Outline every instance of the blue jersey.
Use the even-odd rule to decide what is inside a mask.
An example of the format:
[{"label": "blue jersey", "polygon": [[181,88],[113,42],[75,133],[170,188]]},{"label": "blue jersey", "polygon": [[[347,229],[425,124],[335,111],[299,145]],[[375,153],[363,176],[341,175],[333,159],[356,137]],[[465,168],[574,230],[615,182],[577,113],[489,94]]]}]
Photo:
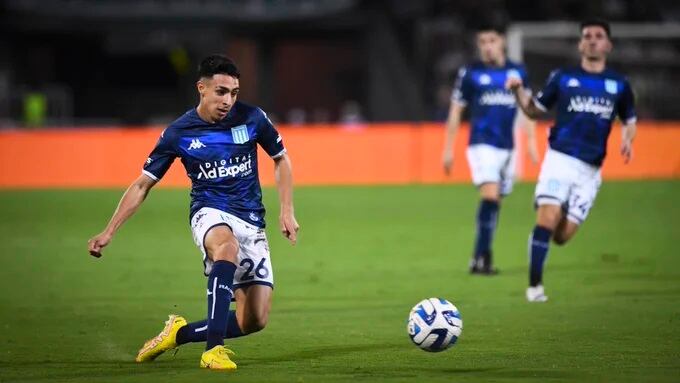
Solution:
[{"label": "blue jersey", "polygon": [[606,147],[612,124],[616,116],[626,123],[634,123],[636,119],[633,93],[627,80],[615,71],[607,69],[600,73],[588,73],[580,67],[573,67],[552,72],[544,88],[534,100],[537,107],[545,111],[556,105],[556,120],[550,132],[549,141],[551,148],[596,166],[601,166],[606,154]]},{"label": "blue jersey", "polygon": [[505,89],[505,83],[508,77],[517,77],[522,79],[524,84],[528,83],[526,70],[523,66],[507,60],[505,65],[501,67],[492,67],[479,62],[460,69],[452,97],[453,101],[459,104],[468,106],[470,110],[471,128],[469,144],[486,144],[505,149],[512,149],[514,145],[513,130],[517,107],[514,96],[510,91]]},{"label": "blue jersey", "polygon": [[285,152],[282,139],[264,112],[260,109],[237,101],[226,117],[217,123],[208,123],[200,118],[195,108],[188,111],[165,129],[143,168],[143,173],[155,180],[160,180],[169,168],[176,157],[180,158],[192,183],[190,217],[201,208],[206,207],[216,208],[236,216],[245,221],[259,227],[265,227],[265,209],[261,200],[262,194],[258,176],[257,143],[273,158],[281,157]]}]

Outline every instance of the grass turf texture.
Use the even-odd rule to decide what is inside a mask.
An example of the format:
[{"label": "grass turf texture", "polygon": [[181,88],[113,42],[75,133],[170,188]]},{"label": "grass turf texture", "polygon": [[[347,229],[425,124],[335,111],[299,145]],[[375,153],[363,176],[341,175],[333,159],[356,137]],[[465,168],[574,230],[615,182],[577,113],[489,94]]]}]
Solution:
[{"label": "grass turf texture", "polygon": [[[227,376],[197,368],[203,344],[184,345],[176,356],[165,354],[152,364],[135,364],[132,359],[143,342],[161,329],[168,313],[177,312],[192,320],[203,319],[207,307],[199,252],[193,245],[187,219],[188,191],[155,189],[136,216],[123,227],[100,260],[87,255],[86,240],[101,229],[115,207],[122,191],[5,191],[0,193],[1,262],[0,381],[141,382],[229,381],[234,382],[411,381],[537,381],[677,381],[680,376],[680,261],[676,244],[680,233],[680,182],[606,182],[591,215],[574,240],[565,247],[551,247],[546,274],[548,304],[528,304],[524,297],[527,275],[527,237],[533,226],[532,185],[522,183],[503,204],[494,248],[501,275],[492,278],[467,275],[477,197],[472,186],[342,187],[299,188],[296,193],[297,216],[302,226],[299,245],[292,249],[278,234],[276,192],[265,189],[265,200],[270,209],[268,231],[277,287],[269,325],[263,332],[228,343],[237,353],[238,373]],[[460,308],[465,325],[462,337],[454,348],[439,354],[424,353],[409,342],[406,332],[406,316],[416,301],[433,296],[446,297]]]}]

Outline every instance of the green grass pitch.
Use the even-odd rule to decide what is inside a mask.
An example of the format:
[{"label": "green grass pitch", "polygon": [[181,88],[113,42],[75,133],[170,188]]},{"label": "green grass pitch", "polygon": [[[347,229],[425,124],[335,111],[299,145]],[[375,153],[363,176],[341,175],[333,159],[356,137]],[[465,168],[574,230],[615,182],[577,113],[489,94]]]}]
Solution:
[{"label": "green grass pitch", "polygon": [[[269,325],[263,332],[228,343],[237,353],[238,372],[228,376],[198,368],[202,345],[184,345],[175,356],[166,354],[152,364],[135,364],[132,359],[143,342],[160,330],[169,313],[179,313],[191,320],[202,319],[206,309],[205,285],[199,253],[192,241],[188,223],[188,191],[155,189],[136,216],[122,228],[100,260],[87,255],[86,240],[104,227],[121,194],[121,190],[0,191],[0,381],[137,382],[367,382],[462,381],[469,382],[624,381],[680,382],[680,252],[676,243],[680,237],[680,181],[649,182],[605,182],[590,217],[570,244],[551,248],[545,275],[548,304],[528,304],[523,297],[527,279],[527,237],[533,226],[532,184],[520,184],[503,204],[495,244],[495,257],[502,274],[495,277],[474,277],[467,274],[478,195],[472,186],[309,187],[296,190],[296,210],[302,229],[298,246],[290,247],[278,233],[276,192],[266,188],[265,201],[270,210],[268,233],[273,256],[276,290]],[[439,354],[425,353],[411,344],[406,333],[406,318],[411,307],[422,298],[445,297],[460,307],[465,331],[454,348]]]}]

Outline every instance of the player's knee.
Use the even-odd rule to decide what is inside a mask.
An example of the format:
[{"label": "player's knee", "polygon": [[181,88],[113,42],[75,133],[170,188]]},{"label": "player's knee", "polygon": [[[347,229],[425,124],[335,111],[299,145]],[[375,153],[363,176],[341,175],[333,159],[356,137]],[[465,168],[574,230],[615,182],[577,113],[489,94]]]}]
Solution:
[{"label": "player's knee", "polygon": [[569,239],[569,238],[561,234],[555,234],[557,235],[553,236],[553,241],[556,245],[561,246],[567,243]]},{"label": "player's knee", "polygon": [[537,224],[552,230],[556,229],[562,217],[561,208],[556,206],[550,205],[542,205],[538,207],[537,218]]},{"label": "player's knee", "polygon": [[251,316],[248,321],[244,325],[243,331],[247,334],[257,332],[262,330],[266,327],[268,320],[268,313],[260,313]]},{"label": "player's knee", "polygon": [[212,261],[227,261],[234,262],[236,261],[239,247],[238,243],[235,238],[226,239],[217,241],[213,244],[207,247],[208,252],[211,257]]},{"label": "player's knee", "polygon": [[479,188],[481,199],[488,200],[498,202],[500,198],[500,191],[498,183],[484,183]]}]

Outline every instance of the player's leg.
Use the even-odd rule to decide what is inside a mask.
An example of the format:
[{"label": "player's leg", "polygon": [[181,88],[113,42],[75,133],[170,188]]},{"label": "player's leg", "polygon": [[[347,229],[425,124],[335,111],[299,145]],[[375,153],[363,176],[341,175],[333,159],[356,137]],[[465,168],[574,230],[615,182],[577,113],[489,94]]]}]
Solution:
[{"label": "player's leg", "polygon": [[479,189],[480,201],[476,217],[476,234],[473,255],[470,265],[470,272],[474,274],[494,274],[495,271],[492,266],[492,241],[497,222],[501,189],[500,183],[502,179],[501,175],[503,167],[508,161],[509,152],[487,145],[480,144],[468,146],[467,155],[473,182]]},{"label": "player's leg", "polygon": [[[273,289],[270,286],[258,284],[255,284],[236,290],[237,304],[236,316],[238,319],[239,329],[243,335],[251,334],[264,329],[268,322],[269,313],[271,308],[272,296]],[[234,328],[232,332],[237,331]]]},{"label": "player's leg", "polygon": [[535,192],[535,203],[537,208],[536,217],[536,223],[529,237],[529,286],[526,292],[527,299],[531,302],[543,302],[547,300],[543,287],[543,272],[545,263],[549,250],[551,238],[564,217],[563,207],[567,204],[571,187],[571,180],[574,172],[567,156],[548,149],[544,159]]},{"label": "player's leg", "polygon": [[594,203],[601,184],[601,177],[599,169],[593,167],[587,164],[581,163],[578,167],[579,177],[573,186],[570,194],[566,214],[562,219],[554,231],[553,236],[553,241],[558,245],[565,245],[576,233],[581,224],[585,221]]},{"label": "player's leg", "polygon": [[562,219],[554,231],[552,239],[554,243],[561,246],[567,243],[576,233],[579,227],[579,224],[570,220],[566,216],[562,218]]},{"label": "player's leg", "polygon": [[229,358],[230,351],[223,346],[229,317],[229,308],[233,293],[232,287],[237,267],[239,244],[230,227],[226,223],[211,227],[206,233],[203,241],[207,257],[212,263],[208,279],[208,310],[206,334],[206,349],[201,358],[201,367],[222,370],[236,370],[236,365]]},{"label": "player's leg", "polygon": [[[238,338],[261,330],[266,326],[271,305],[272,288],[264,285],[253,285],[242,288],[234,290],[236,305],[236,310],[229,310],[225,339]],[[176,340],[177,345],[188,343],[205,342],[207,339],[207,320],[198,321],[186,324],[177,331]]]},{"label": "player's leg", "polygon": [[543,273],[545,261],[547,257],[552,234],[558,226],[563,217],[562,206],[557,204],[544,204],[538,206],[537,213],[536,224],[529,238],[529,286],[526,292],[527,299],[531,302],[543,302],[547,300],[547,296],[545,296],[543,286]]},{"label": "player's leg", "polygon": [[[238,248],[238,243],[222,213],[215,209],[205,208],[198,211],[192,218],[192,231],[196,244],[201,250],[204,257],[205,273],[208,277],[208,320],[188,324],[184,318],[173,314],[167,322],[165,327],[158,336],[146,342],[139,352],[136,359],[138,362],[151,361],[164,352],[184,343],[200,341],[209,341],[213,344],[221,345],[227,323],[230,316],[235,318],[235,313],[230,313],[228,309],[231,297],[231,288],[235,273]],[[234,363],[227,359],[229,367]],[[215,367],[219,367],[219,363],[214,363]],[[211,330],[213,335],[209,337]],[[219,341],[215,340],[219,335]]]},{"label": "player's leg", "polygon": [[492,245],[493,237],[497,224],[497,218],[500,206],[500,187],[498,182],[488,182],[479,185],[480,199],[476,220],[476,234],[473,263],[471,269],[471,273],[481,273],[490,274],[494,272],[492,265]]}]

